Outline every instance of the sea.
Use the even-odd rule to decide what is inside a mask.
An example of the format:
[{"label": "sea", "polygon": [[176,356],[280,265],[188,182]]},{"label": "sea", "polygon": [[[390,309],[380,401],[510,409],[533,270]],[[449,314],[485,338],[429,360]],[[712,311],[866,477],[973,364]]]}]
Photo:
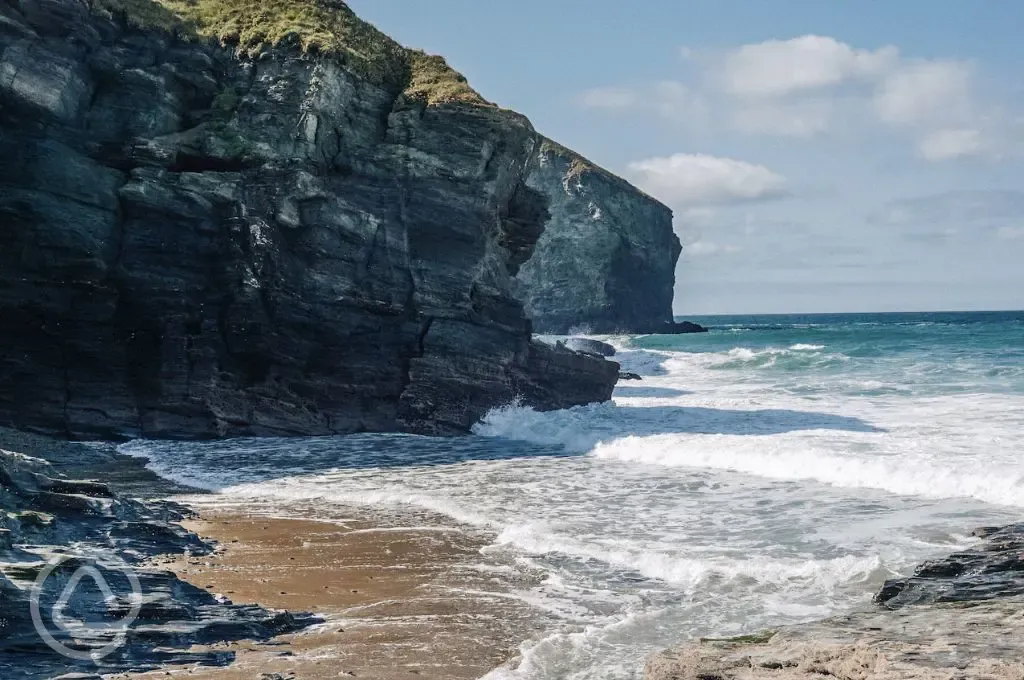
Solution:
[{"label": "sea", "polygon": [[620,382],[612,402],[544,413],[513,403],[492,411],[465,438],[443,439],[402,435],[364,435],[296,440],[243,440],[201,443],[134,442],[121,447],[128,453],[148,456],[157,473],[216,492],[220,499],[330,514],[355,504],[380,513],[417,514],[481,536],[478,568],[530,575],[501,597],[518,597],[544,613],[542,626],[520,641],[517,657],[486,675],[486,680],[636,679],[648,655],[691,638],[750,633],[866,607],[885,579],[908,573],[919,562],[970,545],[974,527],[1020,521],[1024,515],[1024,312],[948,313],[735,316],[687,317],[711,328],[709,334],[592,336],[615,346],[621,367],[644,379]]}]

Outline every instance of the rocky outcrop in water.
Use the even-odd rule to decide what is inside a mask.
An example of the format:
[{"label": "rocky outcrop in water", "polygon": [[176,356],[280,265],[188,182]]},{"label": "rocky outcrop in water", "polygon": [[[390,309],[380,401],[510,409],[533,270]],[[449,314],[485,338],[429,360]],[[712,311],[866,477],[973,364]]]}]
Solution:
[{"label": "rocky outcrop in water", "polygon": [[976,602],[998,598],[1024,596],[1024,523],[1003,527],[986,527],[975,530],[974,535],[983,539],[982,543],[973,549],[955,553],[947,557],[926,562],[919,566],[911,577],[888,580],[875,598],[875,602],[893,610],[909,605],[954,602]]},{"label": "rocky outcrop in water", "polygon": [[888,580],[875,599],[882,607],[812,623],[730,639],[703,639],[658,654],[649,661],[645,673],[646,680],[806,680],[826,676],[840,680],[919,680],[934,678],[973,680],[1016,680],[1024,676],[1024,546],[1024,524],[978,531],[986,540],[976,548],[922,564],[911,578]]},{"label": "rocky outcrop in water", "polygon": [[[582,195],[545,164],[557,162],[525,117],[486,103],[438,58],[406,50],[359,20],[338,0],[263,4],[248,0],[3,0],[0,4],[0,362],[0,423],[75,438],[311,435],[368,431],[464,432],[490,408],[518,397],[542,410],[609,399],[618,372],[616,364],[531,342],[531,322],[513,293],[513,277],[530,257],[550,218],[569,209],[551,197]],[[678,251],[668,232],[660,233],[668,211],[601,173],[581,184],[618,228],[601,249],[615,262],[586,275],[607,278],[610,298],[598,304],[610,324],[666,311],[671,289],[647,244],[660,240],[667,254]],[[651,309],[623,307],[619,300],[648,301],[648,280],[659,280]],[[638,226],[635,237],[624,232],[626,215],[638,211]],[[543,257],[536,266],[559,266]]]},{"label": "rocky outcrop in water", "polygon": [[596,356],[605,357],[610,357],[616,355],[616,348],[610,344],[588,338],[574,337],[568,338],[565,342],[565,346],[574,351],[586,353]]},{"label": "rocky outcrop in water", "polygon": [[547,139],[540,146],[537,166],[529,175],[526,186],[546,198],[551,217],[537,244],[534,255],[522,266],[517,277],[520,294],[537,330],[544,333],[571,333],[652,332],[644,329],[663,326],[672,322],[672,305],[676,263],[682,249],[673,229],[671,210],[634,187],[569,150]]},{"label": "rocky outcrop in water", "polygon": [[678,334],[707,333],[710,329],[690,321],[677,322],[672,322],[661,324],[654,324],[637,328],[637,333],[662,334]]},{"label": "rocky outcrop in water", "polygon": [[[121,495],[115,488],[133,488],[137,479],[147,474],[140,464],[110,452],[37,440],[32,448],[21,434],[0,431],[0,612],[0,676],[6,680],[33,680],[58,677],[76,669],[89,674],[151,669],[179,664],[227,665],[234,653],[189,647],[243,639],[264,639],[303,628],[317,621],[311,615],[269,611],[254,605],[234,605],[179,579],[171,572],[141,566],[148,557],[169,554],[206,555],[214,548],[176,523],[190,514],[186,508],[170,502],[134,500]],[[45,642],[33,620],[32,597],[37,598],[40,621],[56,649]],[[60,471],[74,469],[83,477],[98,473],[115,484],[69,478]],[[109,652],[94,660],[87,657],[111,645]],[[128,616],[133,619],[121,638],[120,626]],[[30,449],[37,456],[6,449]]]}]

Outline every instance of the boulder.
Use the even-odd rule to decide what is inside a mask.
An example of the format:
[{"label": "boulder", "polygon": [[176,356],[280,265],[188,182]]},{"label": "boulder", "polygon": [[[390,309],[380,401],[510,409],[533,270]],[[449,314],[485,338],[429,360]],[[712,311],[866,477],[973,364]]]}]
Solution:
[{"label": "boulder", "polygon": [[575,337],[565,340],[565,346],[569,349],[594,355],[604,357],[610,357],[616,355],[616,349],[610,344],[588,338]]},{"label": "boulder", "polygon": [[708,328],[689,321],[677,322],[671,322],[649,325],[640,328],[635,332],[645,334],[677,334],[704,333],[708,332]]},{"label": "boulder", "polygon": [[923,563],[908,577],[888,580],[873,599],[891,610],[913,604],[951,602],[972,602],[999,597],[1024,596],[1024,523],[1001,527],[983,527],[973,533],[984,540],[976,547]]}]

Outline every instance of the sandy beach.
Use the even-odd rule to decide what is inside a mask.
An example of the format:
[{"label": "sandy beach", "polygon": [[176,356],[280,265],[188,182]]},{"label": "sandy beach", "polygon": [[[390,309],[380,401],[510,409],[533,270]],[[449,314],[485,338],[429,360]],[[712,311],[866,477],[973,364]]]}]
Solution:
[{"label": "sandy beach", "polygon": [[236,662],[227,668],[188,666],[141,674],[123,674],[112,677],[142,679],[176,677],[225,680],[258,678],[263,674],[300,679],[355,677],[385,680],[414,677],[449,679],[477,678],[515,656],[521,640],[528,638],[539,620],[537,611],[508,594],[508,579],[467,567],[479,559],[480,541],[459,529],[389,525],[359,517],[325,521],[254,516],[230,512],[201,510],[201,518],[185,526],[220,545],[213,556],[155,560],[154,566],[172,570],[183,579],[239,603],[256,603],[271,608],[313,612],[326,620],[321,626],[263,643],[244,642],[217,647],[237,652]]}]

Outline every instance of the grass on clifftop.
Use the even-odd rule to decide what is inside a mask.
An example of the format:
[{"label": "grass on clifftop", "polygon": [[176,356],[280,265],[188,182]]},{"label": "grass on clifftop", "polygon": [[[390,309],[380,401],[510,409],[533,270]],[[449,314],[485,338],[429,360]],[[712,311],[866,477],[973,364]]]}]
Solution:
[{"label": "grass on clifftop", "polygon": [[545,137],[541,146],[541,153],[559,156],[568,161],[568,167],[563,177],[563,181],[567,185],[580,180],[586,174],[592,173],[602,176],[607,180],[621,186],[627,186],[631,190],[649,198],[656,203],[662,203],[625,179],[562,145],[550,139]]},{"label": "grass on clifftop", "polygon": [[455,101],[479,104],[488,104],[470,86],[463,75],[453,70],[442,57],[428,54],[417,50],[406,50],[410,71],[410,81],[404,93],[415,98],[425,98],[430,104]]},{"label": "grass on clifftop", "polygon": [[544,138],[541,148],[542,153],[551,153],[562,156],[570,161],[570,166],[566,174],[566,180],[570,180],[575,179],[587,172],[596,172],[604,174],[611,177],[615,177],[613,173],[585,158],[579,154],[548,138]]},{"label": "grass on clifftop", "polygon": [[459,102],[481,105],[491,105],[471,88],[465,78],[449,66],[443,58],[404,48],[372,25],[362,20],[341,0],[93,0],[94,8],[124,16],[129,23],[139,28],[163,30],[184,36],[213,38],[224,44],[236,45],[243,53],[254,54],[294,36],[305,52],[316,52],[337,57],[352,71],[378,84],[398,82],[404,83],[407,96],[425,100],[429,104]]}]

